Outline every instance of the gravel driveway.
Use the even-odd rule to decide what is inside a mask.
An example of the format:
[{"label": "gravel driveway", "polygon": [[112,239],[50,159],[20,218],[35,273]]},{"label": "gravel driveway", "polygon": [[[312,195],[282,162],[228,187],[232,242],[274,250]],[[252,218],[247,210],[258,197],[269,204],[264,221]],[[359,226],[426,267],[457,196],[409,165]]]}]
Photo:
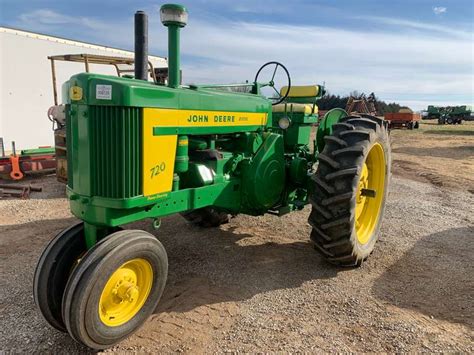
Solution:
[{"label": "gravel driveway", "polygon": [[[454,189],[405,177],[395,169],[381,235],[374,253],[360,269],[340,269],[329,265],[320,258],[309,242],[308,209],[279,218],[270,215],[259,217],[238,216],[225,226],[215,229],[200,229],[192,226],[179,216],[165,218],[160,231],[153,231],[163,243],[169,255],[169,278],[163,299],[154,315],[136,334],[108,351],[183,352],[193,353],[234,351],[249,352],[280,351],[290,352],[333,351],[376,352],[438,351],[474,352],[473,282],[474,230],[474,194],[467,188]],[[32,295],[32,278],[36,262],[43,247],[58,231],[73,223],[61,186],[51,176],[34,181],[45,186],[45,192],[34,195],[32,200],[0,200],[0,351],[50,351],[55,352],[86,351],[68,336],[49,327],[35,308]],[[139,222],[128,227],[151,230],[149,223]]]}]

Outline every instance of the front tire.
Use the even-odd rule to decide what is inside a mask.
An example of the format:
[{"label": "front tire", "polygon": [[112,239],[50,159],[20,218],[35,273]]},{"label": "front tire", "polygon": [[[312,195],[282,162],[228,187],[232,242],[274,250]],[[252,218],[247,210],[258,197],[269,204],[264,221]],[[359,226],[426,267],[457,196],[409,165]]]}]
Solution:
[{"label": "front tire", "polygon": [[33,289],[34,300],[42,315],[51,326],[61,331],[66,332],[66,328],[64,324],[61,312],[61,305],[64,291],[70,274],[80,258],[87,250],[84,237],[84,224],[81,222],[62,231],[53,239],[48,244],[41,255],[34,274]]},{"label": "front tire", "polygon": [[114,233],[108,236],[89,250],[71,276],[65,289],[62,305],[62,311],[64,322],[70,335],[77,341],[93,349],[105,349],[123,340],[139,329],[156,308],[161,297],[166,283],[168,268],[168,262],[166,252],[161,243],[152,235],[146,232],[137,230],[127,230]]},{"label": "front tire", "polygon": [[311,238],[317,250],[331,263],[343,266],[358,266],[368,257],[373,250],[378,237],[390,178],[391,155],[386,121],[372,116],[348,116],[333,126],[333,134],[325,137],[326,144],[320,155],[318,168],[312,179],[310,198],[312,206],[309,222],[313,228]]}]

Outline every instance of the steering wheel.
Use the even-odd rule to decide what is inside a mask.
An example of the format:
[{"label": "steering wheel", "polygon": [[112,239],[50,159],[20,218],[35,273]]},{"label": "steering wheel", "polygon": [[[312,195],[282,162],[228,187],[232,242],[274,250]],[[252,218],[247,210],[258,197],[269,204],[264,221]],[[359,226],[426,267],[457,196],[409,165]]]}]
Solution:
[{"label": "steering wheel", "polygon": [[[271,96],[266,98],[272,101],[272,105],[276,105],[284,101],[288,95],[290,91],[291,85],[291,79],[288,71],[286,67],[280,63],[275,61],[270,61],[261,66],[259,70],[257,71],[254,82],[257,83],[259,75],[267,66],[275,66],[273,72],[271,79],[267,82],[261,85],[261,87],[272,87],[275,92],[278,96]],[[279,68],[283,70],[286,75],[287,79],[287,84],[288,90],[287,88],[286,93],[283,97],[281,94],[275,87],[275,77]]]}]

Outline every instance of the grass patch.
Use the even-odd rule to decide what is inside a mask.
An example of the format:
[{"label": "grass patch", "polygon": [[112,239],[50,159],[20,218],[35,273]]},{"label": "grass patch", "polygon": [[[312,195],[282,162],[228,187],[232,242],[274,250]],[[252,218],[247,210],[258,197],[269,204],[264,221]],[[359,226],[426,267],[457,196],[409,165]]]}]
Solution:
[{"label": "grass patch", "polygon": [[446,135],[469,136],[474,136],[474,121],[465,121],[461,124],[453,125],[441,125],[437,124],[437,121],[430,122],[422,121],[420,125],[420,133],[436,135]]}]

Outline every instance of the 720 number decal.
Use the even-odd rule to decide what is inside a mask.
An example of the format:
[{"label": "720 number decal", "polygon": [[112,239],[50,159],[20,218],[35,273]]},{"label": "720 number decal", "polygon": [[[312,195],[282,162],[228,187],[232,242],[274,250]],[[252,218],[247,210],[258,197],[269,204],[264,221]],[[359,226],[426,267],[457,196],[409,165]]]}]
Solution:
[{"label": "720 number decal", "polygon": [[157,176],[161,173],[166,169],[166,165],[165,162],[159,163],[161,164],[156,165],[150,169],[151,175],[151,179],[152,179],[156,176]]}]

